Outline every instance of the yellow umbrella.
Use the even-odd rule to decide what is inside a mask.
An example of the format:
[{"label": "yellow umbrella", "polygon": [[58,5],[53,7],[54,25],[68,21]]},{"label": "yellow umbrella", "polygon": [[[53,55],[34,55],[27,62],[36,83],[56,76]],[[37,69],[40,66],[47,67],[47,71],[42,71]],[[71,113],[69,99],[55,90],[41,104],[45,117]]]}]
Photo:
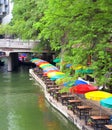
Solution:
[{"label": "yellow umbrella", "polygon": [[50,72],[46,75],[49,77],[51,77],[57,75],[65,75],[65,73],[61,72]]},{"label": "yellow umbrella", "polygon": [[85,93],[85,97],[88,99],[99,101],[102,99],[109,98],[107,97],[112,97],[112,94],[104,91],[91,91],[93,92],[89,92]]},{"label": "yellow umbrella", "polygon": [[[92,100],[99,101],[106,98],[112,97],[112,94],[104,91],[91,91],[93,92],[89,92],[85,93],[85,97],[88,99]],[[101,114],[101,108],[100,110],[100,116]],[[100,107],[101,107],[101,106],[100,105]]]},{"label": "yellow umbrella", "polygon": [[42,67],[41,68],[45,66],[54,66],[52,64],[48,63],[44,63],[42,64],[38,67]]},{"label": "yellow umbrella", "polygon": [[72,69],[74,70],[85,69],[87,67],[82,65],[78,64],[80,65],[75,66],[71,66]]}]

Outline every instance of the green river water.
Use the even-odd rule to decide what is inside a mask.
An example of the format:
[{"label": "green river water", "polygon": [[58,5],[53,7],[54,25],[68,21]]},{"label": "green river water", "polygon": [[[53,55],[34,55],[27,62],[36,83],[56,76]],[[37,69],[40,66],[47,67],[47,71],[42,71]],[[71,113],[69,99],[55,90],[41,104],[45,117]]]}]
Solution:
[{"label": "green river water", "polygon": [[12,72],[7,72],[7,68],[5,67],[0,67],[0,130],[78,130],[76,127],[65,118],[53,108],[51,107],[49,103],[45,100],[43,91],[42,91],[41,87],[36,84],[34,80],[29,76],[29,72],[27,67],[21,67],[18,71]]}]

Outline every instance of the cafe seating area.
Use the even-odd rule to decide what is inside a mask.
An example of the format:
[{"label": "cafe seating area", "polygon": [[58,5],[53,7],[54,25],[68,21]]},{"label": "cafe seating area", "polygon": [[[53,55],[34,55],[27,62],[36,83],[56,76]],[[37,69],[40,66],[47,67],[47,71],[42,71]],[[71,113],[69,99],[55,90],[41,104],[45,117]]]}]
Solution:
[{"label": "cafe seating area", "polygon": [[104,110],[99,110],[102,108],[98,105],[93,103],[95,103],[95,102],[85,99],[85,97],[84,96],[80,96],[77,94],[73,94],[69,92],[66,92],[60,93],[60,91],[62,88],[62,86],[57,85],[54,80],[52,80],[48,77],[47,76],[43,76],[43,72],[42,69],[35,69],[34,71],[44,82],[45,83],[47,92],[53,97],[53,99],[60,103],[73,113],[73,115],[76,115],[80,120],[84,120],[85,124],[85,125],[89,125],[94,130],[112,130],[112,124],[110,122],[110,117],[109,113],[108,113]]},{"label": "cafe seating area", "polygon": [[[38,70],[39,71],[39,75],[42,79],[46,85],[47,92],[56,100],[73,112],[73,114],[77,115],[77,116],[80,120],[84,120],[85,121],[85,125],[91,125],[91,128],[92,126],[94,130],[104,130],[102,129],[106,130],[110,130],[111,126],[109,123],[110,118],[108,114],[107,116],[106,113],[101,112],[104,114],[100,115],[99,114],[99,109],[101,109],[96,107],[98,106],[93,105],[92,106],[90,102],[88,103],[86,99],[83,99],[83,97],[73,94],[65,92],[64,93],[60,93],[59,91],[61,88],[61,86],[56,85],[54,81],[51,80],[46,76],[43,77],[42,75],[42,71]],[[91,124],[89,124],[89,120],[91,120]],[[38,73],[37,74],[38,76]]]}]

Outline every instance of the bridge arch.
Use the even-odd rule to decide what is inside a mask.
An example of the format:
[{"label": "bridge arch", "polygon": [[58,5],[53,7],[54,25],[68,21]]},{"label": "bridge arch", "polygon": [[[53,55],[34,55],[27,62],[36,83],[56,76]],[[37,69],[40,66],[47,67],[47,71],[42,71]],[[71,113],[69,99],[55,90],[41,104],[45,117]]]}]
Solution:
[{"label": "bridge arch", "polygon": [[[17,61],[18,53],[22,53],[26,52],[27,53],[33,53],[31,52],[36,53],[38,52],[34,52],[33,49],[34,48],[35,48],[40,41],[38,40],[35,41],[31,40],[25,40],[25,41],[18,39],[0,39],[0,52],[5,53],[5,55],[3,56],[7,57],[8,61],[8,71],[12,71],[15,66],[17,66]],[[40,57],[44,59],[45,58],[50,62],[51,60],[55,58],[55,53],[53,52],[48,52],[48,50],[44,50],[43,53],[42,51],[43,57]],[[47,55],[48,54],[50,55]],[[15,59],[17,60],[14,60]]]}]

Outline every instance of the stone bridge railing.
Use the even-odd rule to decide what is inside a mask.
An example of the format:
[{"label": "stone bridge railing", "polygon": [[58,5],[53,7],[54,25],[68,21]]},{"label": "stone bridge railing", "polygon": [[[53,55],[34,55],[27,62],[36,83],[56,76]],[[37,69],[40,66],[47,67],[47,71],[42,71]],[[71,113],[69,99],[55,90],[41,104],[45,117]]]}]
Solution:
[{"label": "stone bridge railing", "polygon": [[14,39],[0,39],[0,49],[3,48],[14,48],[12,49],[16,48],[21,49],[19,48],[24,49],[31,49],[37,44],[41,41],[37,40],[39,41],[27,40],[22,41],[24,40]]}]

